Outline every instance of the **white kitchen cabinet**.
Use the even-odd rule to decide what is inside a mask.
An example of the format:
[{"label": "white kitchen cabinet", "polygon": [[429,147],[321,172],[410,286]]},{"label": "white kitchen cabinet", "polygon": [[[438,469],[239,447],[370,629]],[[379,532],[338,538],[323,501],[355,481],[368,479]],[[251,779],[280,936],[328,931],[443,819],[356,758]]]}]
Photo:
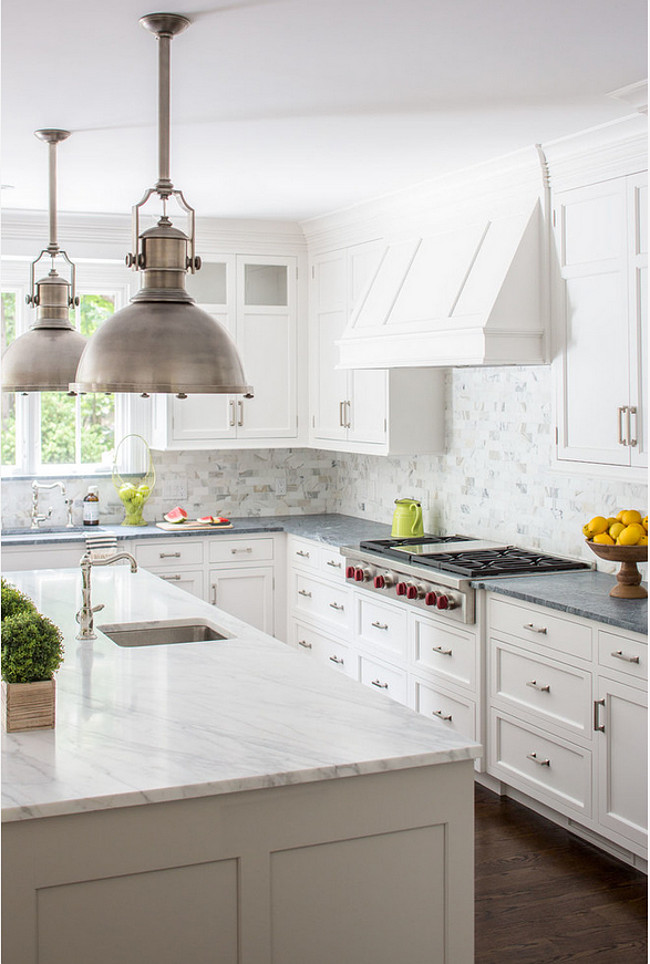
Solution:
[{"label": "white kitchen cabinet", "polygon": [[208,574],[209,592],[209,601],[214,605],[237,617],[250,625],[267,633],[273,635],[274,631],[274,608],[273,603],[274,583],[272,566],[251,566],[247,563],[234,566],[210,569]]},{"label": "white kitchen cabinet", "polygon": [[354,305],[372,280],[383,250],[381,243],[373,241],[321,255],[314,259],[311,268],[310,385],[310,445],[319,448],[380,454],[408,454],[443,450],[444,444],[444,372],[428,369],[347,371],[338,368],[339,349],[337,343],[342,335]]},{"label": "white kitchen cabinet", "polygon": [[172,537],[167,539],[144,540],[133,544],[131,548],[139,566],[152,572],[164,580],[202,599],[205,599],[204,548],[204,540],[198,537],[187,539]]},{"label": "white kitchen cabinet", "polygon": [[86,550],[85,542],[52,545],[2,546],[2,568],[4,572],[29,570],[40,568],[44,569],[49,568],[73,568],[79,565],[82,556]]},{"label": "white kitchen cabinet", "polygon": [[[157,396],[154,400],[154,418],[153,441],[155,447],[165,449],[210,448],[216,447],[237,448],[295,444],[298,436],[297,282],[297,258],[236,255],[205,264],[198,274],[188,278],[188,289],[202,306],[228,329],[239,349],[247,382],[253,386],[254,398],[230,395],[191,395],[184,399],[171,396]],[[207,272],[207,278],[198,282],[203,272]]]},{"label": "white kitchen cabinet", "polygon": [[556,255],[560,277],[556,313],[557,455],[559,462],[599,463],[612,466],[647,467],[647,174],[635,174],[556,193],[553,214]]}]

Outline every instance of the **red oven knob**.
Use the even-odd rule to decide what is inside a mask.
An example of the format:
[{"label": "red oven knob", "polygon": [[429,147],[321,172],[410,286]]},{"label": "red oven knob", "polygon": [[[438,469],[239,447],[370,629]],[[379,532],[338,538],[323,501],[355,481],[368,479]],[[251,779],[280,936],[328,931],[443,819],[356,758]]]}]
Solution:
[{"label": "red oven knob", "polygon": [[435,606],[436,604],[437,596],[436,592],[432,591],[428,591],[425,595],[424,600],[425,604],[429,606]]},{"label": "red oven knob", "polygon": [[371,573],[367,570],[361,568],[357,568],[354,572],[354,577],[355,581],[360,582],[369,581],[371,577]]},{"label": "red oven knob", "polygon": [[418,593],[416,586],[412,584],[408,584],[406,592],[407,599],[417,599]]},{"label": "red oven knob", "polygon": [[436,603],[437,608],[442,610],[446,609],[450,609],[454,608],[455,603],[453,599],[444,594],[440,594],[437,598]]},{"label": "red oven knob", "polygon": [[401,596],[407,594],[407,583],[403,582],[398,582],[396,586],[396,591],[397,595]]},{"label": "red oven knob", "polygon": [[346,578],[349,579],[354,579],[356,570],[354,566],[350,565],[346,567]]}]

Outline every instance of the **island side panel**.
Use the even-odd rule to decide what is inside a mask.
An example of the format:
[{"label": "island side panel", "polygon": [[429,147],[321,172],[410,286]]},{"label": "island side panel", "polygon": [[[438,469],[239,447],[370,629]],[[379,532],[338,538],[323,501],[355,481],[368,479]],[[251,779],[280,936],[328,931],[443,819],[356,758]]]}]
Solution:
[{"label": "island side panel", "polygon": [[94,964],[138,964],[154,958],[157,964],[175,964],[184,957],[197,964],[309,964],[370,960],[375,964],[393,964],[407,953],[410,964],[472,964],[473,954],[473,763],[466,761],[171,802],[6,823],[3,829],[3,964],[68,964],[72,961],[93,960]]}]

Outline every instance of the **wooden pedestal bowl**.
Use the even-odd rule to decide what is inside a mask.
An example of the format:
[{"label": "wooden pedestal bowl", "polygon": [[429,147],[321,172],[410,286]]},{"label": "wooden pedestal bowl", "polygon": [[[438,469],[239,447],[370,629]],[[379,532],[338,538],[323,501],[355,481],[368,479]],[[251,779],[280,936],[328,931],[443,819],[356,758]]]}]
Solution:
[{"label": "wooden pedestal bowl", "polygon": [[586,540],[588,546],[598,557],[607,561],[620,562],[621,566],[617,574],[617,583],[610,592],[610,596],[625,599],[640,599],[648,597],[648,592],[641,584],[641,575],[637,568],[637,563],[648,561],[648,545],[629,546],[609,545],[603,545]]}]

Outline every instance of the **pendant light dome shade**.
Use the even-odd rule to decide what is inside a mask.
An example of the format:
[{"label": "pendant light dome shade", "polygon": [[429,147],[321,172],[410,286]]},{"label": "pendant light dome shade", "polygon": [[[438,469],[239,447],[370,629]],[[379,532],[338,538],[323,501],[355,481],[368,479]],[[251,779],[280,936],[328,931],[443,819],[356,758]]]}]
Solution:
[{"label": "pendant light dome shade", "polygon": [[[26,303],[37,308],[37,317],[30,329],[15,339],[8,347],[2,356],[2,390],[6,392],[39,392],[43,391],[68,392],[70,383],[74,379],[80,357],[87,343],[85,338],[71,325],[69,318],[70,308],[80,302],[75,294],[75,268],[65,252],[58,247],[56,225],[56,146],[70,135],[68,131],[51,129],[35,131],[35,136],[49,144],[49,218],[50,240],[48,246],[31,265],[30,291]],[[48,275],[34,283],[35,266],[44,258],[50,258],[52,266]],[[54,266],[56,257],[62,257],[71,269],[71,282],[60,276]]]},{"label": "pendant light dome shade", "polygon": [[[154,188],[150,188],[133,210],[134,248],[126,257],[127,266],[143,273],[142,287],[127,306],[106,320],[92,337],[81,358],[72,388],[77,392],[168,393],[177,395],[222,393],[252,395],[252,387],[247,384],[236,346],[226,329],[195,304],[185,287],[185,273],[199,270],[202,262],[195,254],[195,214],[179,190],[174,189],[169,173],[170,96],[170,44],[173,37],[187,28],[190,22],[186,17],[171,13],[155,13],[141,18],[140,23],[157,37],[159,45],[159,178]],[[162,199],[163,213],[156,226],[139,233],[139,210],[155,192]],[[190,229],[188,235],[171,224],[166,212],[167,201],[173,196],[189,216]]]}]

